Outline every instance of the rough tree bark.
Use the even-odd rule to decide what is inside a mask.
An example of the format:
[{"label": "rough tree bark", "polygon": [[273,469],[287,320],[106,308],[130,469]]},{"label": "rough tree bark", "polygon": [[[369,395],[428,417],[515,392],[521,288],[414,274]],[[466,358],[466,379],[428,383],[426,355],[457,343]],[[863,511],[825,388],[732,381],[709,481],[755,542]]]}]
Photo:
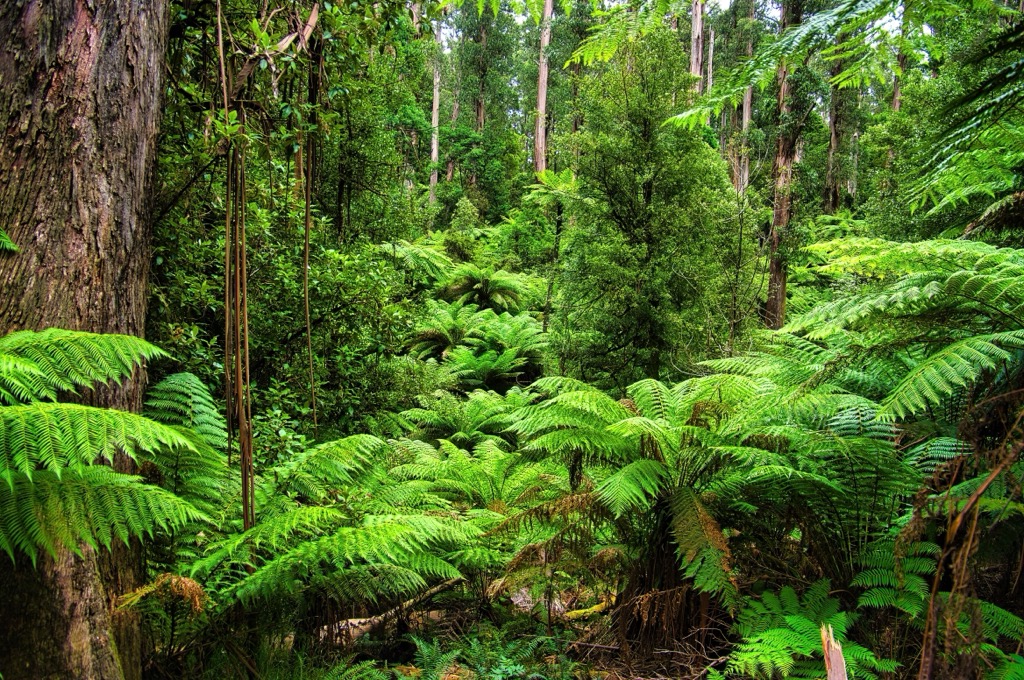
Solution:
[{"label": "rough tree bark", "polygon": [[537,106],[535,125],[534,148],[534,168],[536,173],[542,173],[546,169],[547,143],[547,115],[546,110],[549,69],[547,50],[551,40],[551,26],[553,11],[553,0],[544,0],[542,19],[540,27],[540,46],[538,68]]},{"label": "rough tree bark", "polygon": [[[792,121],[788,64],[783,59],[777,69],[779,131],[773,167],[774,189],[774,201],[773,218],[768,238],[769,254],[769,279],[765,320],[768,328],[777,329],[784,325],[786,306],[787,266],[780,248],[782,236],[788,226],[792,211],[791,192],[794,162],[797,154],[802,122]],[[780,33],[802,21],[803,0],[787,0],[783,3]]]},{"label": "rough tree bark", "polygon": [[[0,221],[21,252],[0,255],[0,333],[53,326],[90,331],[143,335],[150,254],[150,202],[168,21],[166,0],[25,0],[0,3]],[[137,620],[112,611],[117,597],[142,577],[141,552],[124,548],[101,556],[85,548],[82,559],[68,554],[43,559],[35,570],[27,560],[0,560],[0,672],[6,680],[53,678],[137,678],[141,672],[141,643]],[[142,375],[121,388],[97,391],[86,399],[97,405],[136,409],[141,405]]]}]

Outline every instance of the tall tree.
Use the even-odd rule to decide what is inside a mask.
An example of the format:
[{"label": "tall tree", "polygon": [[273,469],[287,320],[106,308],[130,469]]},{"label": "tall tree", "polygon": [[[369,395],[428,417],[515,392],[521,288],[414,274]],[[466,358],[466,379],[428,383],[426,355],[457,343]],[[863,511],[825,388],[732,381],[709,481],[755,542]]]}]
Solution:
[{"label": "tall tree", "polygon": [[[743,91],[741,121],[741,146],[738,171],[736,175],[736,188],[739,193],[744,193],[749,185],[750,157],[749,144],[749,133],[752,116],[753,94],[753,85],[748,85]],[[747,35],[745,52],[748,59],[753,58],[753,27],[755,19],[756,0],[750,0],[749,4],[748,25],[744,28]]]},{"label": "tall tree", "polygon": [[[774,329],[781,328],[785,320],[787,271],[784,255],[780,250],[782,236],[788,226],[792,213],[792,201],[791,194],[794,164],[798,150],[798,145],[805,117],[793,111],[791,74],[788,62],[783,58],[777,68],[777,82],[778,86],[777,109],[779,124],[773,168],[773,181],[774,197],[773,218],[768,236],[769,256],[769,279],[765,320],[768,327]],[[784,0],[780,25],[780,33],[802,22],[803,0]]]},{"label": "tall tree", "polygon": [[443,17],[438,19],[435,31],[436,53],[433,64],[433,89],[431,111],[431,154],[430,158],[431,168],[429,191],[429,201],[432,205],[436,200],[436,189],[438,178],[439,146],[439,134],[442,54],[441,56],[442,31]]},{"label": "tall tree", "polygon": [[[0,206],[0,221],[21,252],[0,254],[0,333],[54,326],[87,331],[143,335],[150,254],[150,189],[159,118],[168,17],[166,0],[111,0],[99,3],[29,0],[0,3]],[[102,557],[83,545],[81,557],[65,552],[43,558],[36,567],[21,558],[15,565],[4,559],[0,572],[5,594],[0,600],[0,670],[5,678],[118,678],[139,676],[141,647],[137,622],[127,615],[111,616],[117,596],[134,586],[141,573],[140,555],[127,549]],[[101,390],[83,397],[93,404],[131,410],[141,407],[142,380],[139,376],[121,388]]]},{"label": "tall tree", "polygon": [[835,60],[831,66],[830,75],[833,81],[830,86],[829,113],[828,119],[829,133],[825,186],[824,213],[833,215],[840,206],[840,189],[839,156],[843,126],[842,116],[843,112],[843,93],[834,81],[843,70],[842,60]]},{"label": "tall tree", "polygon": [[695,90],[699,95],[702,91],[703,60],[704,42],[703,31],[704,9],[704,0],[693,0],[692,5],[689,73],[696,78]]},{"label": "tall tree", "polygon": [[553,12],[553,0],[544,0],[543,10],[540,27],[540,45],[538,67],[537,102],[534,142],[534,168],[536,173],[541,174],[546,168],[547,146],[547,98],[549,67],[547,51],[551,41],[551,24]]}]

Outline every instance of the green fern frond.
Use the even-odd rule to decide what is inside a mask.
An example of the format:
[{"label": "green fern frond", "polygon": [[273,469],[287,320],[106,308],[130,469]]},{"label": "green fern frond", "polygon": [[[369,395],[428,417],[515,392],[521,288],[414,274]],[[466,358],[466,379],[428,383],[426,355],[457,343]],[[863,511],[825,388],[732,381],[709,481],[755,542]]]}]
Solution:
[{"label": "green fern frond", "polygon": [[366,469],[368,464],[387,450],[387,444],[382,440],[371,435],[354,435],[311,447],[272,469],[266,477],[274,479],[273,493],[280,495],[298,495],[309,501],[322,501],[335,490],[352,483],[355,474]]},{"label": "green fern frond", "polygon": [[925,410],[930,406],[938,405],[950,396],[974,382],[986,371],[994,370],[1000,362],[1008,361],[1013,357],[1006,348],[1017,350],[1024,349],[1024,330],[1018,330],[971,337],[955,342],[932,354],[912,369],[887,397],[879,414],[879,418],[889,419],[902,418]]},{"label": "green fern frond", "polygon": [[595,489],[598,499],[607,506],[615,517],[619,517],[628,512],[643,512],[649,509],[662,490],[665,481],[669,476],[669,471],[663,463],[654,460],[643,459],[632,462],[611,474]]},{"label": "green fern frond", "polygon": [[388,673],[375,667],[374,662],[368,661],[354,662],[350,659],[336,665],[324,674],[321,680],[391,680],[392,676]]},{"label": "green fern frond", "polygon": [[177,425],[190,429],[199,435],[213,448],[223,450],[227,448],[227,428],[222,409],[218,407],[205,384],[197,377],[190,373],[184,372],[170,375],[148,389],[145,402],[144,415],[159,422],[170,425]]},{"label": "green fern frond", "polygon": [[49,470],[36,471],[31,478],[21,474],[14,475],[7,486],[0,485],[0,547],[13,559],[18,552],[28,555],[34,565],[41,550],[54,555],[62,548],[78,554],[83,543],[95,549],[109,548],[115,539],[125,543],[132,537],[152,537],[156,529],[166,530],[205,518],[191,505],[163,489],[142,483],[140,478],[115,472],[104,466],[92,466],[74,470],[67,470],[60,476]]},{"label": "green fern frond", "polygon": [[0,252],[8,252],[15,253],[19,251],[18,247],[3,229],[0,229]]},{"label": "green fern frond", "polygon": [[79,471],[104,459],[111,460],[120,452],[133,457],[139,450],[154,451],[162,447],[192,449],[191,441],[177,430],[131,413],[72,404],[39,402],[0,408],[0,478],[11,488],[19,475],[31,480],[39,470],[47,470],[59,477],[66,470]]},{"label": "green fern frond", "polygon": [[[17,331],[0,339],[0,356],[9,355],[31,362],[44,376],[45,388],[33,391],[32,400],[53,400],[57,391],[71,391],[96,384],[119,380],[131,375],[135,368],[145,361],[166,356],[162,350],[134,336],[90,333],[51,328],[41,331]],[[9,364],[1,368],[16,370],[15,366]],[[26,384],[36,384],[37,379],[32,378]]]},{"label": "green fern frond", "polygon": [[436,282],[447,278],[454,267],[452,260],[445,254],[427,245],[421,245],[402,240],[391,243],[385,243],[377,246],[381,253],[392,256],[415,275],[421,275],[432,282]]}]

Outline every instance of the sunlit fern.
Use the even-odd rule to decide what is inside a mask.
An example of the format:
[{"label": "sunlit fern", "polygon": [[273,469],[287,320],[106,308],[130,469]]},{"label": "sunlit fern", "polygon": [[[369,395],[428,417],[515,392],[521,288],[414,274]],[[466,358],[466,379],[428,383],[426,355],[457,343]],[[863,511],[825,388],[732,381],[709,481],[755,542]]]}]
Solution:
[{"label": "sunlit fern", "polygon": [[78,552],[82,544],[97,548],[134,537],[152,537],[156,530],[179,526],[201,518],[199,511],[185,500],[135,476],[118,473],[104,465],[123,455],[133,459],[162,450],[196,452],[195,441],[177,430],[135,414],[55,401],[60,393],[125,379],[146,359],[162,355],[158,349],[135,337],[83,333],[51,329],[42,332],[20,331],[0,339],[0,473],[0,547],[13,558],[22,553],[35,562],[41,551],[53,555],[62,549]]}]

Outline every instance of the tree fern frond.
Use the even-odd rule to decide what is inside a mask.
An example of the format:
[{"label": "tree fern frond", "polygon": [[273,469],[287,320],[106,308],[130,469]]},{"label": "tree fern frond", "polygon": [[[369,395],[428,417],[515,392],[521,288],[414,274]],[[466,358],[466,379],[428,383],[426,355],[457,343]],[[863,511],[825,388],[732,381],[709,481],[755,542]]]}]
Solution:
[{"label": "tree fern frond", "polygon": [[19,251],[18,247],[3,229],[0,229],[0,252],[9,252],[14,253]]},{"label": "tree fern frond", "polygon": [[403,266],[417,275],[422,275],[433,283],[447,278],[454,267],[452,260],[445,254],[427,245],[421,245],[402,240],[391,243],[385,243],[377,246],[380,252],[392,256],[401,262]]},{"label": "tree fern frond", "polygon": [[72,404],[38,402],[30,404],[0,408],[0,479],[13,487],[15,476],[22,475],[30,480],[39,469],[51,471],[58,477],[67,469],[78,471],[103,459],[112,460],[116,454],[123,453],[133,457],[138,450],[154,451],[162,447],[193,449],[191,441],[175,429],[131,413]]},{"label": "tree fern frond", "polygon": [[1024,349],[1024,329],[1007,332],[975,336],[952,343],[931,355],[912,369],[887,397],[879,414],[879,418],[891,419],[909,416],[941,403],[948,397],[977,380],[983,372],[995,369],[998,363],[1011,359],[1011,353],[1004,348]]},{"label": "tree fern frond", "polygon": [[15,474],[8,485],[0,485],[0,547],[13,559],[16,553],[23,552],[35,563],[40,551],[55,555],[60,548],[79,553],[82,542],[95,549],[110,546],[115,539],[126,543],[132,537],[151,537],[157,529],[166,529],[205,519],[192,505],[163,489],[142,483],[140,478],[115,472],[106,466],[92,466],[74,470],[67,470],[60,476],[49,470],[36,471],[31,479],[23,474]]},{"label": "tree fern frond", "polygon": [[12,355],[31,362],[43,373],[51,389],[34,395],[32,399],[53,399],[53,390],[73,391],[78,388],[119,380],[128,376],[146,360],[167,356],[162,350],[134,336],[91,333],[50,328],[42,331],[17,331],[0,339],[0,355]]},{"label": "tree fern frond", "polygon": [[148,389],[145,402],[144,415],[159,422],[170,425],[179,425],[197,433],[213,448],[223,450],[227,448],[227,430],[226,421],[221,408],[216,404],[205,384],[197,377],[190,373],[184,372],[170,375]]},{"label": "tree fern frond", "polygon": [[640,459],[629,463],[606,478],[595,490],[598,499],[607,506],[614,516],[619,517],[628,512],[642,512],[647,511],[661,491],[669,471],[663,463],[654,460]]}]

